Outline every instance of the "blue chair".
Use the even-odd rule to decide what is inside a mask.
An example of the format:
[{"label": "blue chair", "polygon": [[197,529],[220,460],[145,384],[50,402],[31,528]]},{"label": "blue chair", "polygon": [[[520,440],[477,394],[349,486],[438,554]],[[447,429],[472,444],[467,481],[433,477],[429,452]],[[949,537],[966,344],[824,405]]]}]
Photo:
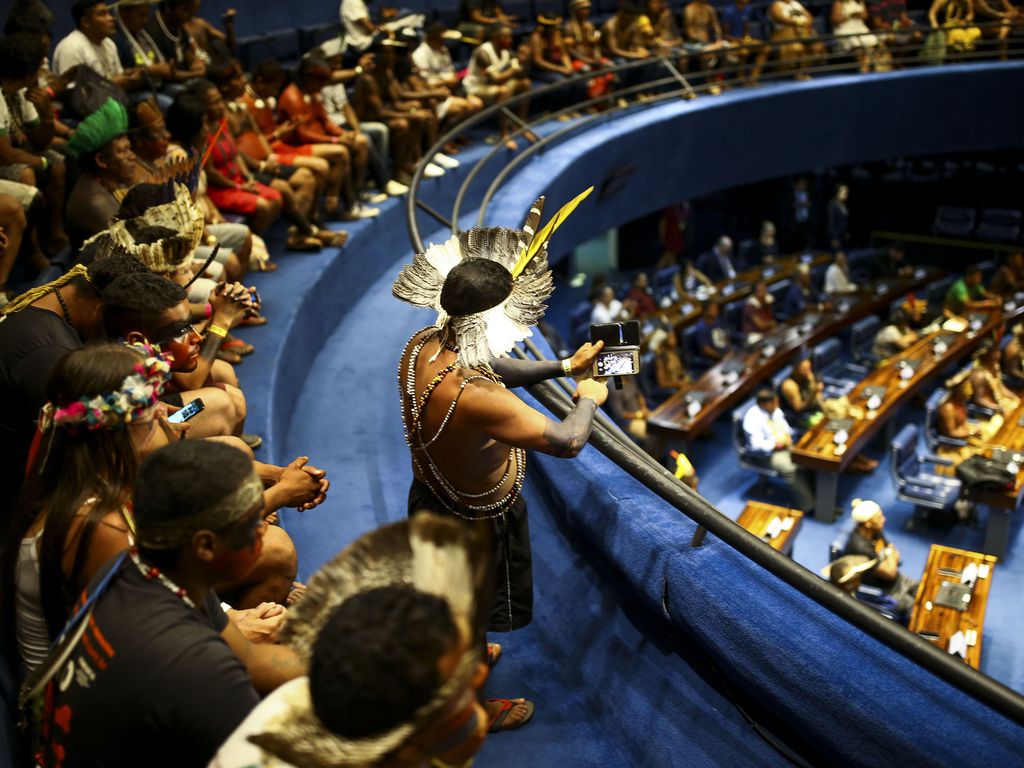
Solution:
[{"label": "blue chair", "polygon": [[846,544],[849,538],[856,526],[856,523],[851,516],[845,516],[841,523],[829,545],[829,561],[830,563],[844,555]]},{"label": "blue chair", "polygon": [[747,299],[743,299],[727,303],[723,310],[723,316],[725,324],[734,343],[740,343],[744,340],[745,335],[741,333],[742,317],[743,308]]},{"label": "blue chair", "polygon": [[925,297],[928,302],[928,310],[932,315],[941,313],[946,295],[956,278],[951,275],[938,281],[929,284],[925,293]]},{"label": "blue chair", "polygon": [[577,348],[589,340],[590,317],[593,310],[593,305],[589,302],[581,302],[572,309],[569,314],[569,323],[570,343]]},{"label": "blue chair", "polygon": [[[930,451],[935,452],[940,446],[961,447],[967,445],[967,441],[963,439],[947,437],[940,434],[938,429],[937,412],[939,406],[947,394],[947,389],[938,387],[929,397],[925,406],[925,441]],[[969,403],[967,410],[969,418],[974,415],[975,419],[969,419],[973,424],[979,418],[989,419],[994,413],[992,410]]]},{"label": "blue chair", "polygon": [[851,327],[851,335],[850,340],[852,356],[855,362],[866,367],[872,366],[877,362],[877,358],[872,352],[875,340],[881,327],[881,323],[878,317],[874,315],[869,315],[853,323]]},{"label": "blue chair", "polygon": [[769,292],[774,300],[774,307],[780,307],[791,285],[791,280],[787,279],[783,279],[769,286]]},{"label": "blue chair", "polygon": [[981,220],[975,233],[976,238],[983,240],[1007,243],[1015,243],[1020,241],[1022,215],[1020,211],[1001,209],[985,209],[982,213]]},{"label": "blue chair", "polygon": [[950,511],[960,495],[961,483],[957,478],[937,474],[927,469],[928,465],[953,466],[952,460],[932,455],[919,456],[917,451],[919,440],[919,428],[913,424],[907,424],[894,437],[890,446],[890,473],[896,489],[897,499],[927,510]]},{"label": "blue chair", "polygon": [[658,300],[672,293],[674,286],[674,281],[675,275],[681,270],[678,264],[655,271],[651,282],[651,286],[655,299]]},{"label": "blue chair", "polygon": [[937,208],[933,225],[933,231],[936,235],[960,238],[969,237],[974,229],[976,214],[974,210],[969,208],[948,206],[942,206]]},{"label": "blue chair", "polygon": [[648,404],[652,408],[662,403],[675,393],[675,389],[658,386],[655,361],[656,355],[652,352],[648,352],[642,355],[638,382]]},{"label": "blue chair", "polygon": [[825,397],[830,398],[840,397],[847,394],[855,385],[860,378],[866,373],[866,369],[848,370],[842,359],[842,346],[836,338],[830,338],[815,347],[811,354],[812,364],[817,378],[825,384]]},{"label": "blue chair", "polygon": [[886,618],[904,624],[908,623],[909,616],[899,611],[896,600],[876,587],[861,585],[855,595],[856,599],[879,613]]}]

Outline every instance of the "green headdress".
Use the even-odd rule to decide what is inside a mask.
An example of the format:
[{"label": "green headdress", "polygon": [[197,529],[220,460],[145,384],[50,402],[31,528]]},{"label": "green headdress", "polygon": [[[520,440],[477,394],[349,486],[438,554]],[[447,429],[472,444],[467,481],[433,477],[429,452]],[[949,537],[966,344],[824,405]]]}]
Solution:
[{"label": "green headdress", "polygon": [[76,156],[94,153],[116,138],[127,134],[129,123],[128,115],[124,106],[112,98],[108,98],[104,104],[80,123],[68,144],[69,151]]}]

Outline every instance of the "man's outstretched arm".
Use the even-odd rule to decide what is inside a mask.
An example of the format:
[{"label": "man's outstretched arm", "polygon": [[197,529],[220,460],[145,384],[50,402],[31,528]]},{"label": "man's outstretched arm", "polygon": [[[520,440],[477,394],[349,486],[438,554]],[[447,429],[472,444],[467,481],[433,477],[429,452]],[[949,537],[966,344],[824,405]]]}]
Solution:
[{"label": "man's outstretched arm", "polygon": [[[543,381],[566,375],[564,365],[565,361],[559,360],[547,361],[524,360],[503,357],[490,360],[491,367],[501,378],[506,387],[511,388],[527,386]],[[594,344],[586,343],[567,361],[571,368],[573,376],[585,376],[593,369],[594,359],[603,347],[603,342],[600,341]]]}]

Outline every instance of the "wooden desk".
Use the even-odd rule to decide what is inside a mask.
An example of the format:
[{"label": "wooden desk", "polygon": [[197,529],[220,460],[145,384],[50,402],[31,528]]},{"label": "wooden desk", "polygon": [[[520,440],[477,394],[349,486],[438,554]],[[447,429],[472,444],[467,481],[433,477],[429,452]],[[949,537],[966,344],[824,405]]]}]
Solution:
[{"label": "wooden desk", "polygon": [[[927,270],[906,278],[892,277],[870,282],[860,293],[846,298],[846,310],[825,315],[815,312],[807,312],[779,326],[760,342],[737,349],[695,381],[680,389],[652,412],[648,420],[649,430],[656,434],[692,439],[707,431],[717,419],[744,399],[763,381],[779,370],[795,356],[801,348],[813,345],[833,335],[842,328],[869,314],[880,312],[908,292],[919,290],[930,282],[941,277],[942,272]],[[687,411],[689,392],[706,392],[706,398],[700,411],[692,419]],[[774,345],[774,352],[765,358],[763,351],[769,343]],[[728,375],[729,369],[737,369],[742,372],[735,379]]]},{"label": "wooden desk", "polygon": [[[782,553],[792,557],[792,549],[798,532],[802,524],[803,512],[793,509],[755,501],[749,501],[736,522],[742,527],[765,541],[771,546]],[[785,525],[791,525],[788,529],[781,530],[778,535],[770,539],[765,539],[769,525],[776,517]]]},{"label": "wooden desk", "polygon": [[[909,630],[916,633],[931,632],[938,634],[938,638],[926,637],[944,651],[948,649],[949,639],[958,631],[974,630],[977,635],[976,644],[967,646],[966,663],[976,669],[980,668],[984,616],[997,558],[989,555],[933,544],[930,550],[911,614],[909,625]],[[984,573],[984,566],[988,566],[988,573],[984,579],[979,572],[966,610],[962,611],[935,604],[934,599],[944,581],[960,583],[959,573],[970,563],[976,563]],[[939,573],[940,568],[948,570],[949,574]]]},{"label": "wooden desk", "polygon": [[[1022,310],[1017,309],[1005,316],[1001,313],[991,313],[978,331],[955,334],[940,330],[921,339],[909,348],[872,371],[848,393],[849,404],[866,409],[865,417],[854,421],[848,429],[848,438],[842,453],[837,455],[833,431],[828,430],[829,420],[823,420],[803,435],[792,451],[793,462],[815,472],[815,519],[831,522],[834,518],[839,476],[878,432],[912,396],[954,364],[966,357],[1001,324],[1015,320]],[[881,405],[876,411],[866,411],[868,396],[884,388]],[[942,336],[948,345],[942,356],[935,357],[932,344]],[[906,380],[900,379],[900,364],[915,365],[912,377]]]}]

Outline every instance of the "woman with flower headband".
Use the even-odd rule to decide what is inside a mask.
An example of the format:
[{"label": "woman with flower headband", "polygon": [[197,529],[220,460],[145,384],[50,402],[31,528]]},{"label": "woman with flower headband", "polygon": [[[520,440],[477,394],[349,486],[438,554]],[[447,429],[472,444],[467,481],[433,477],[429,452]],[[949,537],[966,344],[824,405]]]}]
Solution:
[{"label": "woman with flower headband", "polygon": [[73,351],[59,361],[49,383],[49,400],[41,413],[39,442],[7,537],[3,559],[3,583],[15,585],[14,593],[4,592],[4,625],[9,643],[15,631],[22,660],[30,670],[45,658],[50,642],[67,620],[69,606],[94,573],[113,555],[122,550],[134,530],[129,501],[139,459],[167,442],[166,408],[158,400],[171,369],[166,360],[150,348],[135,349],[120,345],[103,345]]}]

